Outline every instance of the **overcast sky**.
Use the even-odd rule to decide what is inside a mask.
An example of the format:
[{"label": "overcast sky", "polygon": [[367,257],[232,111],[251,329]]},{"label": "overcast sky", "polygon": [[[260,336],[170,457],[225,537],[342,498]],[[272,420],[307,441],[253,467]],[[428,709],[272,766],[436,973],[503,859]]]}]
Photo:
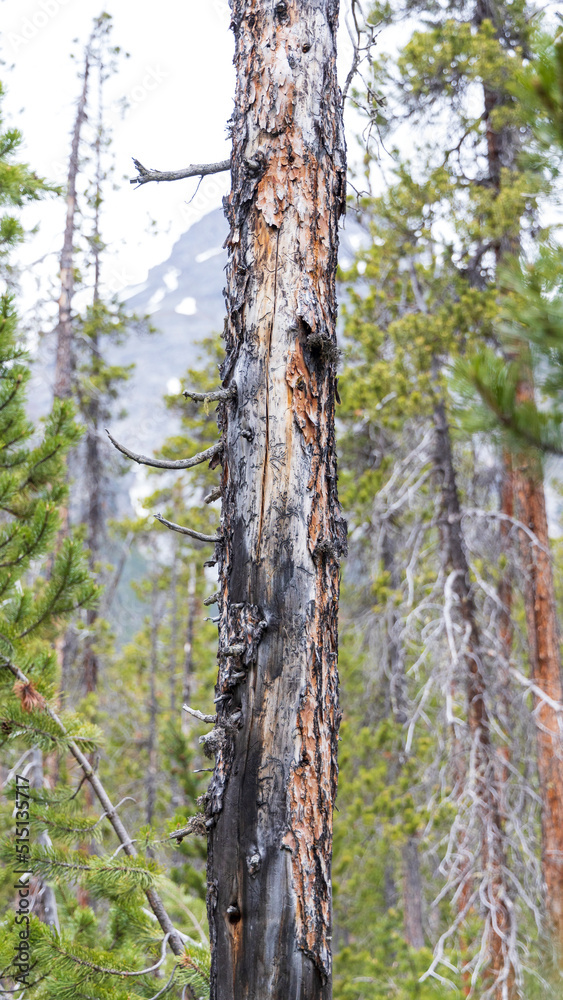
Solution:
[{"label": "overcast sky", "polygon": [[[96,17],[105,9],[113,17],[113,42],[130,53],[130,58],[121,60],[119,73],[108,82],[106,101],[113,133],[116,191],[107,192],[102,231],[111,251],[104,275],[109,289],[116,292],[144,280],[148,268],[167,257],[175,239],[204,213],[219,205],[228,187],[228,173],[204,179],[192,203],[188,203],[196,188],[196,180],[145,186],[136,190],[127,181],[133,175],[131,156],[156,169],[175,169],[193,162],[205,162],[228,158],[229,150],[225,127],[231,113],[234,88],[233,37],[229,28],[230,14],[227,0],[109,0],[103,5],[97,0],[1,0],[3,78],[7,94],[4,105],[10,123],[18,125],[25,137],[24,157],[39,174],[62,184],[66,178],[69,141],[80,84],[76,73],[81,64],[81,51]],[[51,273],[56,273],[56,256],[60,251],[65,206],[60,201],[42,202],[26,211],[26,225],[39,223],[40,231],[21,251],[21,259],[28,264],[49,253]],[[345,76],[351,54],[342,31],[341,76]],[[130,105],[123,119],[117,105],[124,96]],[[158,224],[149,231],[151,218]],[[32,287],[26,282],[26,299]]]}]

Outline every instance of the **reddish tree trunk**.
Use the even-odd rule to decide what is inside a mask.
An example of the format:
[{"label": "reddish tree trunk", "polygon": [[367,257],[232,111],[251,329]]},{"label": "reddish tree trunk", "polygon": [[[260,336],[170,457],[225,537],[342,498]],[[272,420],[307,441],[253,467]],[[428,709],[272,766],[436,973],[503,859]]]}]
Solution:
[{"label": "reddish tree trunk", "polygon": [[542,866],[548,918],[548,928],[563,958],[563,769],[561,721],[561,707],[563,703],[559,634],[554,595],[554,588],[545,500],[540,464],[535,458],[520,458],[516,476],[519,518],[536,535],[536,543],[521,531],[521,542],[525,582],[524,591],[531,678],[536,688],[550,699],[550,704],[535,693],[535,719],[537,730],[537,757],[542,808]]}]

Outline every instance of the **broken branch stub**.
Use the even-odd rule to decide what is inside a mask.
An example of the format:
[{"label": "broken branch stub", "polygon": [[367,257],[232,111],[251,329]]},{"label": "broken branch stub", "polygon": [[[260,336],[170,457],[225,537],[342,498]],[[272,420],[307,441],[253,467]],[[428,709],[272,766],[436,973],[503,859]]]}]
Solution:
[{"label": "broken branch stub", "polygon": [[233,382],[228,388],[221,388],[203,393],[189,390],[183,392],[184,397],[188,398],[195,402],[223,402],[237,397],[237,390],[236,386]]},{"label": "broken branch stub", "polygon": [[134,452],[117,442],[106,428],[109,439],[115,448],[121,453],[138,464],[146,465],[151,467],[169,470],[180,470],[192,468],[207,461],[215,458],[221,453],[223,446],[220,441],[189,459],[173,460],[162,460],[141,455]]},{"label": "broken branch stub", "polygon": [[216,543],[220,541],[220,536],[216,535],[208,535],[189,528],[184,526],[179,525],[166,519],[157,513],[153,515],[159,522],[171,530],[176,531],[187,536],[203,542]]},{"label": "broken branch stub", "polygon": [[215,724],[217,720],[217,714],[212,715],[206,714],[198,710],[192,708],[184,703],[183,710],[189,714],[196,719],[207,724]]},{"label": "broken branch stub", "polygon": [[134,184],[138,186],[151,182],[172,181],[193,177],[202,177],[213,174],[230,170],[230,160],[219,161],[214,163],[200,164],[194,164],[187,167],[174,171],[160,171],[144,167],[137,159],[133,158],[133,162],[137,171],[137,177],[130,179],[130,184]]}]

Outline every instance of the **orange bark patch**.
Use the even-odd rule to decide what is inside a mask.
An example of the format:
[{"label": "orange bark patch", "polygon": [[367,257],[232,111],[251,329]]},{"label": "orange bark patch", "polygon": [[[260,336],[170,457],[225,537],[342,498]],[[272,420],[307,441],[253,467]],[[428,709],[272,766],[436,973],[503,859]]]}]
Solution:
[{"label": "orange bark patch", "polygon": [[286,381],[291,390],[291,403],[295,419],[303,434],[306,444],[310,444],[315,440],[318,421],[318,393],[316,377],[310,374],[304,360],[302,346],[297,339],[294,352],[289,358],[286,375]]}]

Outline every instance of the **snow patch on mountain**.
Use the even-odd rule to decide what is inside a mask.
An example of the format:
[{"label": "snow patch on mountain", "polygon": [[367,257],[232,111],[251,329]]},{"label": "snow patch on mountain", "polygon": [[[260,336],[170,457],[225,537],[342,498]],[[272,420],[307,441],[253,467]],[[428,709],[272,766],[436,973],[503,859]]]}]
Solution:
[{"label": "snow patch on mountain", "polygon": [[172,267],[170,270],[165,273],[163,277],[163,281],[166,287],[169,292],[173,292],[177,290],[178,286],[178,280],[181,273],[180,269],[176,267]]},{"label": "snow patch on mountain", "polygon": [[213,248],[209,250],[204,251],[198,254],[195,258],[196,263],[203,263],[211,258],[220,254],[226,252],[222,246],[218,246]]},{"label": "snow patch on mountain", "polygon": [[180,315],[189,316],[195,315],[197,311],[197,306],[195,298],[187,295],[175,308],[175,312]]},{"label": "snow patch on mountain", "polygon": [[146,309],[147,313],[151,314],[155,312],[165,297],[166,293],[166,289],[158,288],[153,294],[150,298],[147,304]]}]

